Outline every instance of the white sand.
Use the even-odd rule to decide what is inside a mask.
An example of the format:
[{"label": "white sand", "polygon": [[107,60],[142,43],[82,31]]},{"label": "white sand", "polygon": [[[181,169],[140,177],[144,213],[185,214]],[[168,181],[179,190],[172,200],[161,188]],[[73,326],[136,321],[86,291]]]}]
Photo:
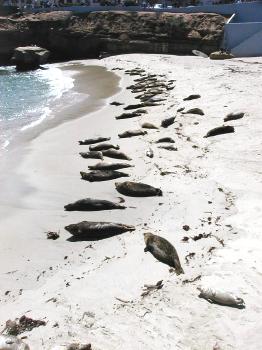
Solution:
[{"label": "white sand", "polygon": [[[49,349],[56,344],[66,344],[74,341],[91,342],[93,350],[151,350],[156,349],[209,350],[258,350],[262,341],[261,322],[262,255],[261,232],[262,223],[261,146],[262,126],[261,122],[262,94],[259,77],[262,66],[262,59],[247,59],[216,62],[197,57],[184,57],[157,55],[122,55],[90,63],[107,67],[144,68],[147,72],[166,75],[165,79],[175,79],[175,89],[170,91],[162,106],[148,108],[148,113],[144,117],[117,121],[114,117],[123,112],[123,106],[116,107],[108,105],[100,110],[50,129],[31,141],[16,174],[25,184],[22,199],[5,209],[6,216],[1,219],[0,274],[0,323],[3,328],[6,320],[24,315],[48,321],[46,326],[37,328],[26,334],[32,350]],[[163,197],[149,198],[126,198],[127,210],[97,212],[63,212],[63,205],[78,199],[88,197],[115,200],[118,196],[113,182],[91,183],[80,180],[79,172],[97,161],[82,159],[77,153],[88,148],[77,144],[78,140],[99,135],[112,137],[112,142],[120,145],[122,150],[133,158],[134,168],[126,169],[132,180],[141,181],[163,189]],[[136,225],[136,231],[96,242],[68,242],[70,235],[62,227],[83,220],[112,221]],[[177,276],[170,272],[168,267],[156,261],[150,253],[145,254],[142,232],[151,231],[168,239],[177,249],[186,275]],[[176,115],[178,107],[199,107],[205,111],[204,117],[178,113],[175,124],[167,129],[149,130],[146,136],[119,140],[117,134],[122,131],[138,128],[141,121],[151,121],[159,125],[163,118]],[[241,310],[212,304],[198,297],[198,284],[232,292],[246,300],[246,309]],[[203,138],[207,131],[223,124],[223,118],[232,111],[242,111],[246,113],[244,118],[226,123],[235,126],[235,133],[211,138]],[[122,91],[108,100],[127,104],[137,102],[129,90],[124,89],[137,77],[129,77],[121,71],[116,71],[121,77]],[[159,149],[154,141],[163,136],[174,137],[178,152]],[[143,284],[153,284],[162,279],[164,284],[162,289],[141,298]],[[181,241],[184,236],[192,237],[201,233],[211,233],[215,236],[185,243]],[[46,240],[45,231],[60,231],[60,238],[56,241]],[[193,93],[201,94],[201,99],[184,102],[183,98]],[[154,150],[155,156],[152,160],[144,155],[149,146]],[[181,283],[200,275],[201,279],[193,283]],[[187,264],[185,258],[190,253],[196,253]],[[164,176],[160,175],[161,170],[173,173]],[[190,231],[184,231],[182,225],[190,225]]]}]

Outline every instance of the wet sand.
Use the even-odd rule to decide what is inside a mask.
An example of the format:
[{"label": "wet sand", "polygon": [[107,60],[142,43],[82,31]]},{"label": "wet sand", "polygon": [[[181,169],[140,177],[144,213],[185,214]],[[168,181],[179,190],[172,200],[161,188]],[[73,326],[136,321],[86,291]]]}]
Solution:
[{"label": "wet sand", "polygon": [[[157,348],[191,350],[223,349],[256,350],[261,340],[260,324],[261,286],[261,199],[260,160],[262,93],[257,76],[262,68],[260,59],[235,60],[216,62],[197,57],[182,57],[159,55],[123,55],[92,62],[108,69],[123,68],[115,71],[121,78],[121,90],[96,111],[47,130],[29,143],[22,161],[15,172],[29,187],[17,208],[11,207],[12,215],[1,219],[1,288],[0,324],[23,315],[46,320],[48,324],[25,334],[32,349],[50,349],[55,344],[63,344],[75,341],[90,342],[94,350],[151,349]],[[78,140],[94,136],[107,136],[132,158],[133,168],[125,169],[132,181],[141,181],[162,189],[164,197],[146,198],[125,197],[127,209],[101,212],[64,212],[62,206],[78,199],[88,197],[115,201],[119,195],[114,188],[114,180],[101,183],[89,183],[80,179],[80,171],[87,171],[88,165],[95,164],[97,160],[86,160],[77,155],[81,151],[87,151],[88,147],[78,145]],[[116,120],[115,116],[121,114],[126,105],[136,103],[135,95],[125,88],[137,78],[124,74],[124,69],[143,68],[148,73],[163,74],[162,80],[175,79],[175,88],[166,94],[166,100],[159,106],[146,108],[148,113],[139,118]],[[96,242],[69,242],[70,235],[63,227],[83,220],[120,222],[136,226],[136,231]],[[144,253],[143,233],[149,231],[160,235],[174,243],[186,274],[177,276],[165,265],[158,262],[148,253]],[[246,309],[241,310],[208,303],[198,297],[197,285],[233,292],[245,300]],[[176,115],[175,124],[166,129],[148,130],[148,135],[127,139],[119,139],[117,134],[126,130],[138,128],[143,120],[160,125],[161,120]],[[227,123],[235,126],[235,133],[207,139],[203,137],[211,128],[223,125],[223,118],[229,113],[237,110],[245,112],[245,118]],[[159,149],[155,141],[164,136],[175,138],[176,152]],[[163,279],[163,288],[141,298],[144,284],[153,284]],[[180,107],[204,109],[204,116],[176,113]],[[47,240],[45,231],[58,231],[61,237],[56,241]],[[190,94],[201,94],[201,99],[189,101],[182,100]],[[152,160],[144,155],[150,146],[156,154]],[[108,104],[112,101],[124,102],[124,106],[115,107]],[[202,233],[207,238],[194,239]]]}]

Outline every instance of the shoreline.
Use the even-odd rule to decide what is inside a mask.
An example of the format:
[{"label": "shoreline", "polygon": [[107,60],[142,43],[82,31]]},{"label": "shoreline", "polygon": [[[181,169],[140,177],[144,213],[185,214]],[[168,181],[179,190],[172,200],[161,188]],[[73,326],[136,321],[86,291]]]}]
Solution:
[{"label": "shoreline", "polygon": [[[252,226],[252,215],[256,216],[260,202],[259,195],[262,191],[259,173],[259,114],[262,109],[261,102],[255,103],[258,97],[253,97],[248,111],[246,101],[237,97],[245,94],[255,83],[254,77],[258,68],[237,60],[214,62],[205,59],[162,55],[122,55],[101,60],[100,64],[109,69],[122,67],[120,84],[121,90],[110,99],[132,105],[137,101],[126,87],[134,82],[134,77],[125,76],[124,70],[139,66],[149,73],[164,74],[164,80],[176,79],[175,89],[168,93],[165,101],[160,106],[147,108],[148,113],[138,119],[114,120],[115,115],[122,113],[124,105],[117,107],[108,105],[84,117],[72,120],[46,131],[32,141],[18,172],[35,190],[26,196],[23,207],[16,212],[13,220],[2,220],[1,275],[4,287],[0,292],[2,301],[0,323],[2,328],[6,320],[26,315],[48,321],[47,326],[38,328],[26,334],[31,348],[49,350],[52,345],[76,341],[91,342],[94,350],[151,349],[158,347],[169,349],[176,347],[185,350],[214,349],[217,343],[222,350],[244,350],[249,343],[249,350],[255,350],[260,340],[259,327],[254,332],[253,323],[259,319],[259,306],[262,297],[252,285],[259,284],[260,267],[259,231],[262,225],[257,215],[255,232]],[[121,149],[133,158],[131,162],[135,167],[128,170],[130,181],[140,181],[163,189],[163,198],[137,198],[125,197],[128,210],[101,212],[63,212],[63,205],[85,197],[116,200],[118,194],[114,189],[114,181],[99,183],[88,183],[80,179],[79,172],[97,161],[81,159],[77,153],[88,148],[77,144],[78,139],[102,135],[111,137],[112,143],[119,143]],[[136,231],[96,242],[68,242],[69,234],[63,230],[63,226],[84,220],[119,222],[136,225]],[[186,274],[177,276],[169,272],[168,267],[158,262],[150,255],[143,252],[144,245],[142,233],[149,231],[163,236],[175,245]],[[199,284],[235,292],[244,298],[247,308],[242,311],[210,304],[199,298],[196,288]],[[202,138],[207,131],[223,123],[223,117],[228,113],[239,108],[246,113],[245,118],[234,122],[235,134],[208,139]],[[146,136],[119,140],[117,134],[125,130],[138,128],[142,121],[149,121],[158,125],[162,119],[176,115],[175,124],[167,129],[149,130]],[[174,152],[159,149],[154,141],[165,136],[173,137],[178,151]],[[155,283],[164,280],[164,288],[143,298],[141,294],[143,285]],[[178,107],[198,107],[204,110],[205,116],[177,113]],[[44,231],[60,231],[60,240],[46,241]],[[193,93],[200,93],[201,99],[186,102],[182,99]],[[147,148],[151,146],[156,156],[151,160],[144,155]],[[22,245],[23,253],[17,261],[8,261],[11,255],[20,251]],[[196,240],[191,237],[212,232],[212,236]],[[249,340],[256,332],[256,338],[251,345]],[[17,225],[21,238],[17,242]],[[199,277],[194,283],[184,282]],[[189,237],[188,243],[182,241],[185,236]],[[251,129],[255,138],[248,137]],[[189,225],[189,232],[182,228]],[[49,302],[50,298],[55,298],[56,302]],[[254,256],[249,257],[250,248]],[[11,292],[4,296],[9,287]],[[246,74],[251,78],[246,82]],[[88,127],[92,121],[92,130]],[[57,322],[59,327],[52,327]]]}]

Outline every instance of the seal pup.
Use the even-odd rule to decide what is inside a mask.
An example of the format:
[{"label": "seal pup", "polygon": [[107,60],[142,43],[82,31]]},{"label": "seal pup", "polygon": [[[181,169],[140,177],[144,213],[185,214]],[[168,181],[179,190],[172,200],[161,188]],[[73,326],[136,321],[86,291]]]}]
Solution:
[{"label": "seal pup", "polygon": [[114,149],[119,150],[119,145],[115,145],[108,143],[102,143],[97,145],[91,146],[89,146],[89,150],[92,151],[101,151],[109,149]]},{"label": "seal pup", "polygon": [[86,159],[99,159],[103,160],[103,156],[102,152],[98,151],[92,151],[90,152],[81,152],[79,153],[81,157],[85,158]]},{"label": "seal pup", "polygon": [[95,199],[89,198],[84,198],[86,199],[81,199],[75,202],[65,205],[64,208],[67,211],[95,211],[106,210],[121,209],[125,209],[126,207],[118,203],[116,203],[106,200]]},{"label": "seal pup", "polygon": [[121,234],[128,231],[134,231],[135,227],[131,225],[127,225],[119,223],[105,222],[98,222],[84,221],[76,224],[72,224],[65,226],[65,230],[66,230],[76,237],[84,238],[87,240],[103,239],[108,237]]},{"label": "seal pup", "polygon": [[30,350],[29,346],[21,340],[15,336],[7,335],[0,334],[0,350]]},{"label": "seal pup", "polygon": [[79,145],[89,145],[101,142],[108,141],[112,138],[109,137],[96,137],[98,138],[94,138],[78,141],[79,143]]},{"label": "seal pup", "polygon": [[123,183],[117,182],[115,184],[116,190],[120,193],[127,196],[138,197],[160,196],[162,196],[162,192],[161,189],[142,183],[140,183],[127,181],[125,182],[121,182]]},{"label": "seal pup", "polygon": [[204,137],[205,138],[206,138],[219,135],[229,133],[234,133],[234,131],[235,131],[233,126],[220,126],[222,127],[218,127],[210,130]]},{"label": "seal pup", "polygon": [[82,179],[91,182],[106,181],[116,179],[122,177],[129,177],[129,175],[123,172],[121,172],[113,170],[96,170],[88,173],[81,171],[80,172]]},{"label": "seal pup", "polygon": [[165,264],[166,264],[175,269],[177,275],[183,274],[184,272],[181,266],[179,258],[176,250],[174,246],[169,242],[165,239],[161,237],[148,232],[144,234],[144,239],[146,246],[144,250],[144,252],[148,252],[149,251],[156,259]]},{"label": "seal pup", "polygon": [[147,133],[148,132],[141,129],[136,129],[138,130],[128,130],[120,134],[118,134],[119,138],[125,138],[137,136],[146,135]]},{"label": "seal pup", "polygon": [[174,124],[175,118],[176,117],[172,117],[164,119],[163,119],[161,123],[161,126],[165,128],[169,127],[170,125]]},{"label": "seal pup", "polygon": [[125,168],[134,167],[133,165],[126,163],[114,163],[100,162],[94,165],[90,166],[87,167],[91,170],[117,170]]},{"label": "seal pup", "polygon": [[111,148],[111,149],[106,150],[102,151],[103,156],[109,157],[111,158],[127,160],[131,160],[133,159],[129,157],[124,153],[122,152]]},{"label": "seal pup", "polygon": [[199,288],[197,288],[200,292],[199,297],[202,298],[206,299],[207,301],[211,303],[215,303],[228,306],[240,308],[245,308],[245,304],[243,299],[236,296],[232,294],[227,292],[219,291],[208,288],[197,287]]},{"label": "seal pup", "polygon": [[157,126],[153,124],[148,122],[144,122],[141,126],[142,128],[151,129],[158,129],[158,127]]}]

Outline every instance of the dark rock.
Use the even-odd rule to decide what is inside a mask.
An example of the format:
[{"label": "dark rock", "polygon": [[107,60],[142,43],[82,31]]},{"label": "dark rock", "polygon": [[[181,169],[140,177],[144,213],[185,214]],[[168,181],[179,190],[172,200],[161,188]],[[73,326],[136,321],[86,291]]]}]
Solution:
[{"label": "dark rock", "polygon": [[12,64],[16,65],[16,69],[19,71],[24,71],[37,69],[43,64],[47,63],[50,53],[49,51],[40,47],[34,46],[26,46],[24,47],[17,47],[14,51],[13,55],[11,59]]},{"label": "dark rock", "polygon": [[56,232],[49,231],[48,233],[47,231],[47,239],[55,240],[59,238],[61,236]]}]

